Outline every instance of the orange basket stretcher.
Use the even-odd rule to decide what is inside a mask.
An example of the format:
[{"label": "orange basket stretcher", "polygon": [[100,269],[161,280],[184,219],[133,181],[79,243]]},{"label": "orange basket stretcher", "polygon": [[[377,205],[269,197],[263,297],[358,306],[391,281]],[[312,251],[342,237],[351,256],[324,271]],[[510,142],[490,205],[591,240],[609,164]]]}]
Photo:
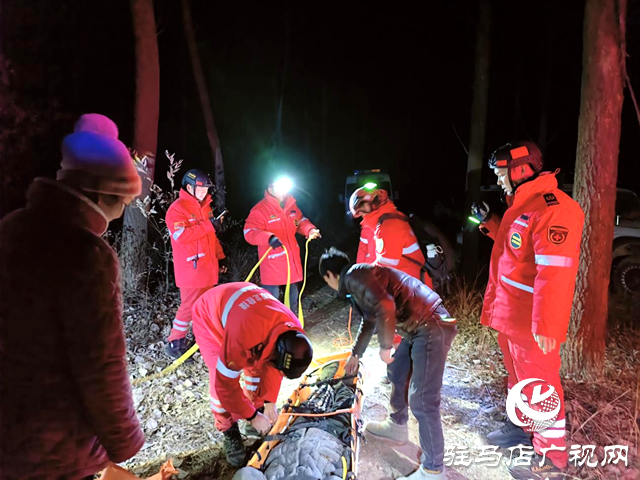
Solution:
[{"label": "orange basket stretcher", "polygon": [[351,352],[345,352],[319,358],[313,360],[311,365],[317,367],[304,377],[299,387],[293,391],[277,420],[264,441],[246,465],[262,471],[270,452],[282,441],[283,434],[298,421],[306,417],[325,417],[347,413],[350,417],[350,430],[348,438],[350,442],[346,451],[350,457],[342,456],[343,472],[342,476],[343,480],[350,479],[356,479],[360,441],[362,437],[362,424],[361,413],[363,401],[363,376],[359,371],[352,379],[355,394],[350,407],[318,414],[292,412],[292,408],[305,402],[313,391],[315,374],[328,364],[338,362],[338,368],[333,378],[338,380],[345,378],[345,366]]}]

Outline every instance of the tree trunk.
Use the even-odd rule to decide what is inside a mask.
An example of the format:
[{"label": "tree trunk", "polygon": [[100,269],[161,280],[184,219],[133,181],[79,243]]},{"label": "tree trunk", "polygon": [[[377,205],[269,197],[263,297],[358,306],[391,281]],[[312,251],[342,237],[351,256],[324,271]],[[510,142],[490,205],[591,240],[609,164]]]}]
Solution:
[{"label": "tree trunk", "polygon": [[610,271],[615,209],[617,173],[623,97],[623,59],[621,55],[621,38],[620,21],[626,13],[626,0],[587,0],[586,4],[583,37],[583,63],[581,105],[579,120],[574,196],[585,212],[585,226],[583,234],[572,316],[564,358],[566,369],[584,378],[597,378],[603,374]]},{"label": "tree trunk", "polygon": [[[142,191],[140,198],[144,201],[149,195],[155,172],[155,158],[158,130],[160,85],[159,58],[155,20],[152,0],[131,0],[131,7],[135,39],[136,73],[135,123],[134,127],[133,148],[140,158],[145,158],[146,173],[142,175]],[[123,226],[121,255],[123,264],[123,277],[125,289],[136,289],[141,286],[147,267],[146,243],[148,231],[147,218],[136,204],[132,203],[125,211]]]},{"label": "tree trunk", "polygon": [[[471,117],[470,140],[468,158],[466,183],[464,211],[469,213],[472,202],[479,201],[482,165],[484,152],[489,83],[490,43],[491,19],[491,0],[479,0],[479,14],[475,58],[475,69],[474,90]],[[464,215],[463,257],[462,261],[465,277],[471,281],[475,280],[478,268],[478,231],[469,227],[466,219],[468,215]]]},{"label": "tree trunk", "polygon": [[206,131],[214,162],[214,179],[216,184],[215,201],[216,208],[220,211],[226,206],[226,186],[223,161],[218,134],[216,129],[208,90],[197,47],[189,0],[182,0],[183,24],[190,57],[194,76],[205,122]]}]

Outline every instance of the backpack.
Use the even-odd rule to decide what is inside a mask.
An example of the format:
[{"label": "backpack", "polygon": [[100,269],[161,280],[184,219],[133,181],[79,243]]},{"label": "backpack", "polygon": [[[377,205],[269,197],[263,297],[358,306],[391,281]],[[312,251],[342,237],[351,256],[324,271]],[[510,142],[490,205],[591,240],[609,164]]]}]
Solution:
[{"label": "backpack", "polygon": [[421,280],[424,284],[425,273],[433,280],[434,290],[438,290],[444,288],[451,279],[452,267],[455,263],[454,252],[450,244],[444,235],[435,225],[421,219],[415,215],[407,216],[401,213],[389,213],[381,216],[378,222],[378,227],[386,220],[395,219],[407,222],[417,239],[421,250],[425,259],[425,263],[421,264],[413,258],[403,255],[404,258],[419,266],[421,270]]}]

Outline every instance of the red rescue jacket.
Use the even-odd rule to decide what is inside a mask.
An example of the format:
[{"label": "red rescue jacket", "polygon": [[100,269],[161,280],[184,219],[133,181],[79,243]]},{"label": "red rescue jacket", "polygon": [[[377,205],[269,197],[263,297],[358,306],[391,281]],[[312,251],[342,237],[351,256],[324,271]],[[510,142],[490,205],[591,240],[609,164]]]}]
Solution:
[{"label": "red rescue jacket", "polygon": [[529,338],[534,334],[554,338],[560,342],[565,342],[571,310],[579,259],[579,251],[584,222],[584,214],[577,202],[557,188],[555,174],[546,172],[537,178],[518,187],[499,225],[495,217],[481,227],[495,242],[491,256],[489,279],[484,299],[481,323],[511,336]]},{"label": "red rescue jacket", "polygon": [[[299,233],[307,237],[310,230],[316,228],[308,219],[304,217],[296,204],[296,200],[291,196],[286,197],[283,209],[277,199],[265,191],[265,197],[254,206],[246,220],[244,228],[244,236],[247,242],[258,247],[258,254],[260,259],[269,247],[269,238],[273,235],[279,238],[289,253],[291,276],[291,283],[301,282],[303,274],[299,247],[295,235]],[[287,259],[283,249],[279,248],[271,251],[260,267],[261,281],[263,285],[285,285],[287,281]]]},{"label": "red rescue jacket", "polygon": [[225,258],[223,250],[210,219],[214,215],[210,206],[211,199],[209,195],[201,202],[181,188],[179,197],[169,208],[166,215],[166,223],[169,229],[171,236],[176,284],[180,288],[203,288],[218,284],[218,260]]},{"label": "red rescue jacket", "polygon": [[251,417],[255,411],[253,404],[245,395],[239,383],[240,372],[244,369],[249,368],[254,370],[261,369],[260,382],[255,401],[264,400],[275,403],[283,376],[269,360],[274,350],[276,341],[279,335],[289,330],[303,331],[301,324],[294,314],[264,289],[248,282],[236,282],[221,285],[211,289],[196,301],[193,308],[193,330],[199,342],[202,337],[209,343],[220,345],[219,359],[215,374],[215,386],[217,395],[222,407],[229,412],[234,420]]},{"label": "red rescue jacket", "polygon": [[371,228],[361,225],[361,231],[356,263],[372,263],[376,260],[376,256],[374,232]]},{"label": "red rescue jacket", "polygon": [[[368,228],[374,232],[374,239],[376,251],[376,258],[373,264],[395,268],[404,272],[420,280],[421,267],[425,262],[418,240],[407,221],[395,217],[404,215],[397,210],[393,202],[389,201],[376,210],[364,216],[361,224],[363,229]],[[424,279],[426,284],[431,287],[431,282],[427,274]],[[388,219],[380,218],[388,214]]]}]

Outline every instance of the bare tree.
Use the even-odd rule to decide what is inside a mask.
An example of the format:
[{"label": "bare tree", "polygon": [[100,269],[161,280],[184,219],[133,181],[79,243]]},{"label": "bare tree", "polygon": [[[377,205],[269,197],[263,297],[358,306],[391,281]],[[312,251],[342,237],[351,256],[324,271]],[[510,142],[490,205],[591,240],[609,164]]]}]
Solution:
[{"label": "bare tree", "polygon": [[[491,0],[479,0],[479,13],[475,57],[475,70],[474,89],[471,116],[470,140],[468,156],[465,198],[465,211],[469,211],[473,201],[477,201],[480,190],[481,174],[485,143],[485,138],[489,85],[490,43],[491,19]],[[474,279],[477,273],[478,243],[478,236],[476,231],[464,228],[463,246],[464,244],[462,263],[466,279]]]},{"label": "bare tree", "polygon": [[614,222],[623,90],[624,59],[621,50],[626,12],[626,0],[587,0],[585,10],[583,40],[583,63],[581,104],[579,120],[576,169],[574,196],[585,212],[585,221],[572,317],[564,359],[567,370],[584,377],[596,378],[603,374],[608,302],[608,297]]},{"label": "bare tree", "polygon": [[226,186],[223,161],[219,139],[215,124],[207,86],[198,51],[189,0],[182,0],[183,21],[184,29],[194,76],[205,122],[208,139],[214,160],[214,177],[216,185],[215,201],[215,205],[219,210],[223,209],[226,203]]},{"label": "bare tree", "polygon": [[[140,198],[143,199],[142,206],[148,205],[148,199],[151,184],[154,180],[159,116],[160,73],[156,26],[152,0],[131,0],[131,7],[135,39],[136,65],[136,91],[133,147],[144,160],[143,164],[139,168],[142,172],[143,186]],[[147,219],[139,203],[132,203],[125,211],[123,227],[122,244],[123,277],[126,288],[138,288],[145,274],[147,258],[146,251],[148,227]]]}]

